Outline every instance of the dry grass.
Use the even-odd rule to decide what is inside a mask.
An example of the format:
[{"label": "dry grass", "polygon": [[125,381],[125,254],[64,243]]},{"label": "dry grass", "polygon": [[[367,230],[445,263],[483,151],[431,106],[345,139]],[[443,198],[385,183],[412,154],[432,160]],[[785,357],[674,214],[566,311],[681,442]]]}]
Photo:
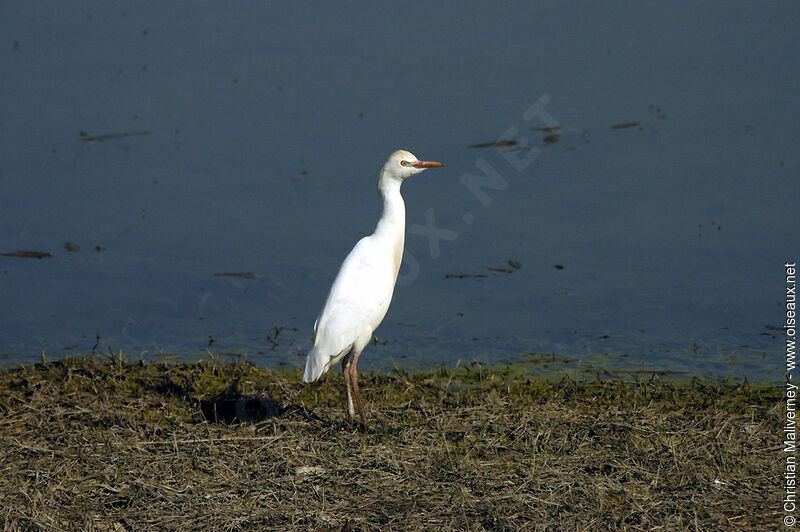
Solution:
[{"label": "dry grass", "polygon": [[666,530],[775,529],[780,521],[780,388],[694,381],[681,384],[612,381],[543,383],[511,376],[511,372],[458,370],[423,374],[362,375],[361,380],[371,424],[367,429],[344,420],[341,377],[329,374],[321,384],[302,386],[297,374],[279,374],[249,365],[212,362],[172,365],[69,359],[0,373],[0,521],[6,530],[54,529],[81,530],[260,530],[264,529],[403,530],[551,530]]}]

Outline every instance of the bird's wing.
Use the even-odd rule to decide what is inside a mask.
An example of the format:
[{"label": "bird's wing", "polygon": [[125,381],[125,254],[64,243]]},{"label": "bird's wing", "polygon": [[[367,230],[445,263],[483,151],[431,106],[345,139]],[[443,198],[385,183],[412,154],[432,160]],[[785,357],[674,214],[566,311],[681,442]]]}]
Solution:
[{"label": "bird's wing", "polygon": [[344,261],[334,282],[325,305],[315,324],[315,338],[313,352],[315,366],[319,367],[319,375],[327,370],[330,364],[352,347],[356,340],[366,334],[370,335],[384,317],[392,297],[394,276],[391,264],[372,237],[365,237],[359,241]]}]

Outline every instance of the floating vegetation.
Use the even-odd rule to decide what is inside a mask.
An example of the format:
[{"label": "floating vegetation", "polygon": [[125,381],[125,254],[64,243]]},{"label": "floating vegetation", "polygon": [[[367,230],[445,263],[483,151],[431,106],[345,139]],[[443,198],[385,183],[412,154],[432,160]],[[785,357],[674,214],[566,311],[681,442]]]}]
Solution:
[{"label": "floating vegetation", "polygon": [[[501,267],[488,267],[487,270],[497,273],[512,273],[516,270],[520,269],[522,265],[518,262],[509,259],[507,262],[509,268]],[[447,279],[478,278],[484,278],[488,276],[485,274],[448,274],[444,276]]]},{"label": "floating vegetation", "polygon": [[527,353],[523,353],[525,356],[525,360],[527,363],[544,364],[560,362],[560,363],[567,364],[575,361],[575,359],[558,355],[554,353],[547,354],[545,353],[529,352]]},{"label": "floating vegetation", "polygon": [[[530,129],[543,134],[541,139],[540,146],[547,146],[563,141],[562,137],[570,144],[563,149],[564,153],[575,151],[579,145],[590,143],[588,131],[559,125],[530,127]],[[654,105],[650,105],[651,119],[644,121],[635,121],[621,122],[608,127],[613,130],[619,130],[631,128],[636,128],[643,130],[657,121],[666,120],[666,115],[662,113],[660,108]],[[519,145],[518,141],[509,139],[470,145],[466,148],[509,148],[503,152],[505,153],[535,149],[535,146],[530,146],[523,138],[523,144]]]},{"label": "floating vegetation", "polygon": [[246,279],[252,279],[256,276],[251,272],[220,272],[212,274],[215,277],[234,277]]},{"label": "floating vegetation", "polygon": [[[712,230],[721,231],[722,229],[721,225],[717,224],[714,220],[711,220],[710,225],[712,229]],[[702,224],[698,224],[698,237],[702,237],[703,233],[702,231],[703,227],[703,225]]]},{"label": "floating vegetation", "polygon": [[277,340],[280,333],[284,330],[284,326],[275,326],[273,330],[272,334],[267,334],[265,340],[270,343],[273,350],[277,348],[279,344]]},{"label": "floating vegetation", "polygon": [[624,123],[621,123],[610,126],[610,129],[626,129],[628,128],[640,126],[640,122],[628,122]]},{"label": "floating vegetation", "polygon": [[69,252],[78,252],[80,248],[78,245],[70,242],[65,242],[64,245],[64,249]]},{"label": "floating vegetation", "polygon": [[483,148],[496,147],[494,148],[505,147],[516,146],[519,142],[512,140],[498,140],[500,141],[470,145],[466,148]]},{"label": "floating vegetation", "polygon": [[637,127],[641,130],[657,121],[665,120],[667,118],[665,114],[662,113],[660,108],[654,105],[650,105],[650,110],[651,118],[648,120],[643,122],[639,121],[624,122],[612,125],[609,129],[616,130],[625,129]]},{"label": "floating vegetation", "polygon": [[53,254],[49,252],[45,252],[28,250],[19,250],[14,252],[10,252],[0,253],[0,256],[10,257],[25,258],[33,258],[38,259],[49,258],[53,257]]},{"label": "floating vegetation", "polygon": [[149,135],[151,131],[140,131],[117,133],[110,133],[93,136],[89,136],[85,131],[80,131],[78,140],[81,142],[102,142],[108,140],[116,139],[133,136]]}]

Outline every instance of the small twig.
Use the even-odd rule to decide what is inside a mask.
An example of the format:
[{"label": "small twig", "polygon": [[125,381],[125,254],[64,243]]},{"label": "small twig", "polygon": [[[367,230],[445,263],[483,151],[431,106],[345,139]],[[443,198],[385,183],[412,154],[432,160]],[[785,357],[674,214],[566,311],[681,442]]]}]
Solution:
[{"label": "small twig", "polygon": [[[218,438],[189,439],[185,440],[142,441],[130,442],[108,442],[112,445],[116,445],[121,446],[126,445],[130,446],[143,445],[169,445],[207,443],[224,443],[242,441],[267,441],[279,439],[282,436],[264,436],[262,437],[240,437]],[[67,446],[70,447],[87,447],[108,445],[102,441],[95,443],[90,443]]]}]

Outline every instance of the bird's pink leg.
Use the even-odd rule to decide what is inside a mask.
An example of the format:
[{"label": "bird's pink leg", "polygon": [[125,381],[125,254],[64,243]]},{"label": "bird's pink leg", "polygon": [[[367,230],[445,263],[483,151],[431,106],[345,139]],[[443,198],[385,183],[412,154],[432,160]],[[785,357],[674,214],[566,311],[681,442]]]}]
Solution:
[{"label": "bird's pink leg", "polygon": [[351,353],[348,353],[342,360],[342,372],[346,386],[346,394],[347,402],[346,406],[348,415],[351,420],[355,417],[355,412],[353,404],[351,388],[352,390],[350,369]]},{"label": "bird's pink leg", "polygon": [[350,370],[352,371],[351,380],[350,378],[354,391],[357,405],[360,417],[364,426],[367,426],[367,422],[363,404],[360,396],[357,375],[357,363],[360,353],[360,352],[353,350],[352,361],[350,365]]}]

